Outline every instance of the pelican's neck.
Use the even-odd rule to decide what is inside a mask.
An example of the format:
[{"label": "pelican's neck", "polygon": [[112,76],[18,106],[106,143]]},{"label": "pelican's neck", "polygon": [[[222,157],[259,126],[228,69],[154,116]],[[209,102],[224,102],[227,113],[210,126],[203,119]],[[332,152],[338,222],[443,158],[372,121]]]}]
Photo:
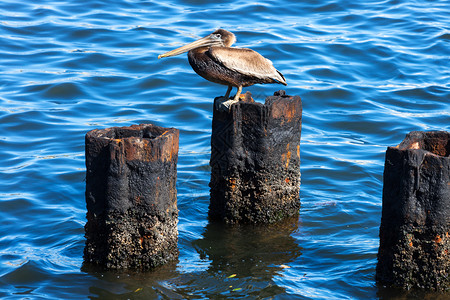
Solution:
[{"label": "pelican's neck", "polygon": [[209,50],[210,47],[198,47],[200,48],[196,48],[189,51],[189,54],[197,54],[204,53]]}]

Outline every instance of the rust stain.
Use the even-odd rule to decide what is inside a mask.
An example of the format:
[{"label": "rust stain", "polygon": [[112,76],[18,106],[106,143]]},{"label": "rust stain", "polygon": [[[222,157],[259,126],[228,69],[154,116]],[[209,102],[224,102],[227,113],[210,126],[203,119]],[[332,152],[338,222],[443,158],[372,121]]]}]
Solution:
[{"label": "rust stain", "polygon": [[[178,152],[178,133],[172,134],[170,130],[167,130],[155,139],[132,137],[123,139],[116,139],[115,141],[119,143],[119,141],[123,142],[123,152],[126,159],[130,161],[133,160],[139,160],[147,162],[154,162],[158,160],[167,161],[172,161]],[[159,137],[164,137],[160,139],[156,139]]]},{"label": "rust stain", "polygon": [[436,244],[440,244],[442,241],[442,237],[441,239],[440,235],[437,235],[435,238],[435,242]]},{"label": "rust stain", "polygon": [[289,122],[292,121],[292,120],[295,116],[295,112],[294,108],[290,107],[288,107],[287,112],[285,116],[287,117],[287,121]]},{"label": "rust stain", "polygon": [[151,236],[149,235],[144,235],[139,238],[139,242],[141,249],[144,249],[143,244],[144,240],[147,239],[151,238]]},{"label": "rust stain", "polygon": [[297,111],[295,103],[291,102],[284,101],[280,101],[275,103],[272,105],[272,114],[273,118],[278,118],[283,117],[284,121],[291,122],[295,117],[297,113]]},{"label": "rust stain", "polygon": [[162,146],[161,152],[161,160],[166,161],[172,161],[174,157],[176,157],[178,150],[179,145],[178,144],[178,135],[176,134],[170,134],[172,135],[168,135],[166,140],[165,141]]},{"label": "rust stain", "polygon": [[300,157],[300,145],[297,145],[297,157]]},{"label": "rust stain", "polygon": [[230,186],[233,191],[236,187],[236,179],[234,178],[230,179],[229,180]]},{"label": "rust stain", "polygon": [[290,160],[291,154],[290,150],[289,152],[288,150],[287,155],[286,166],[285,164],[286,168],[288,168]]},{"label": "rust stain", "polygon": [[239,97],[241,101],[249,103],[254,103],[254,101],[252,97],[251,98],[251,94],[250,92],[246,92],[246,93],[240,95]]},{"label": "rust stain", "polygon": [[147,154],[148,150],[146,146],[146,143],[140,139],[135,137],[129,137],[131,138],[127,138],[123,139],[123,152],[124,156],[127,161],[138,160],[147,160]]},{"label": "rust stain", "polygon": [[286,147],[287,154],[286,152],[286,154],[282,154],[282,161],[285,161],[285,167],[288,168],[291,156],[291,151],[290,153],[289,148],[290,144],[288,143]]},{"label": "rust stain", "polygon": [[177,139],[173,138],[172,139],[172,143],[170,151],[170,156],[169,158],[171,162],[173,160],[173,156],[176,156],[178,152],[178,144]]},{"label": "rust stain", "polygon": [[285,181],[287,183],[289,183],[290,179],[289,181],[289,178],[286,178]]},{"label": "rust stain", "polygon": [[410,235],[408,239],[409,241],[409,246],[412,247],[413,247],[412,238]]}]

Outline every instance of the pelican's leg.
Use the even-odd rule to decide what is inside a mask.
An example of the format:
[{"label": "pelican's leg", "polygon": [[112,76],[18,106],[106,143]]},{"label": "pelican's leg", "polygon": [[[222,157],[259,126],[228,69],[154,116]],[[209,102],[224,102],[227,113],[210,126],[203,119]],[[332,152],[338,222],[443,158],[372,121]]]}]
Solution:
[{"label": "pelican's leg", "polygon": [[230,84],[230,87],[229,85],[226,93],[224,97],[224,98],[228,99],[231,91],[232,90],[232,86]]},{"label": "pelican's leg", "polygon": [[233,86],[229,85],[226,93],[225,96],[221,96],[216,98],[214,102],[215,109],[217,110],[221,110],[222,104],[228,100],[229,100],[229,95],[232,89],[232,87]]},{"label": "pelican's leg", "polygon": [[239,102],[239,97],[242,91],[242,86],[240,86],[239,85],[238,90],[234,98],[235,99],[230,99],[222,103],[222,107],[224,107],[228,110],[230,110],[232,104]]},{"label": "pelican's leg", "polygon": [[240,93],[241,95],[242,89],[244,87],[240,86],[239,85],[238,90],[234,98],[234,101],[237,102],[239,101]]},{"label": "pelican's leg", "polygon": [[233,86],[229,85],[226,93],[225,96],[222,96],[216,99],[214,103],[216,109],[219,110],[223,110],[225,111],[225,109],[228,110],[228,105],[227,107],[226,105],[224,110],[222,105],[222,104],[229,101],[233,101],[230,99],[229,100],[229,96]]}]

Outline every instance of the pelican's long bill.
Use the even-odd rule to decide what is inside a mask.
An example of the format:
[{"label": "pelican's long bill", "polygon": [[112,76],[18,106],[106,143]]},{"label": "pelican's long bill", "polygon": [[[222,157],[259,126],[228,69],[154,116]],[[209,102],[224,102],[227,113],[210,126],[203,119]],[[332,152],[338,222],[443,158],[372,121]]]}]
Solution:
[{"label": "pelican's long bill", "polygon": [[175,56],[194,49],[202,47],[217,46],[221,46],[222,44],[220,40],[213,35],[212,34],[197,40],[184,46],[178,48],[165,53],[158,56],[158,59],[166,57]]}]

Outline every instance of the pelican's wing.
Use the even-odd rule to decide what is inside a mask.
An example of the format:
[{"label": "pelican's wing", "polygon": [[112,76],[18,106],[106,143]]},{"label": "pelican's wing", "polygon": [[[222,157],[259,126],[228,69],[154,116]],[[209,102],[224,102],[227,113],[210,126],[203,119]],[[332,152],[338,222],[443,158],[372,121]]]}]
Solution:
[{"label": "pelican's wing", "polygon": [[252,76],[263,79],[271,79],[286,85],[285,77],[273,66],[272,62],[253,50],[245,48],[217,47],[212,47],[206,52],[210,57],[227,68],[245,75]]}]

